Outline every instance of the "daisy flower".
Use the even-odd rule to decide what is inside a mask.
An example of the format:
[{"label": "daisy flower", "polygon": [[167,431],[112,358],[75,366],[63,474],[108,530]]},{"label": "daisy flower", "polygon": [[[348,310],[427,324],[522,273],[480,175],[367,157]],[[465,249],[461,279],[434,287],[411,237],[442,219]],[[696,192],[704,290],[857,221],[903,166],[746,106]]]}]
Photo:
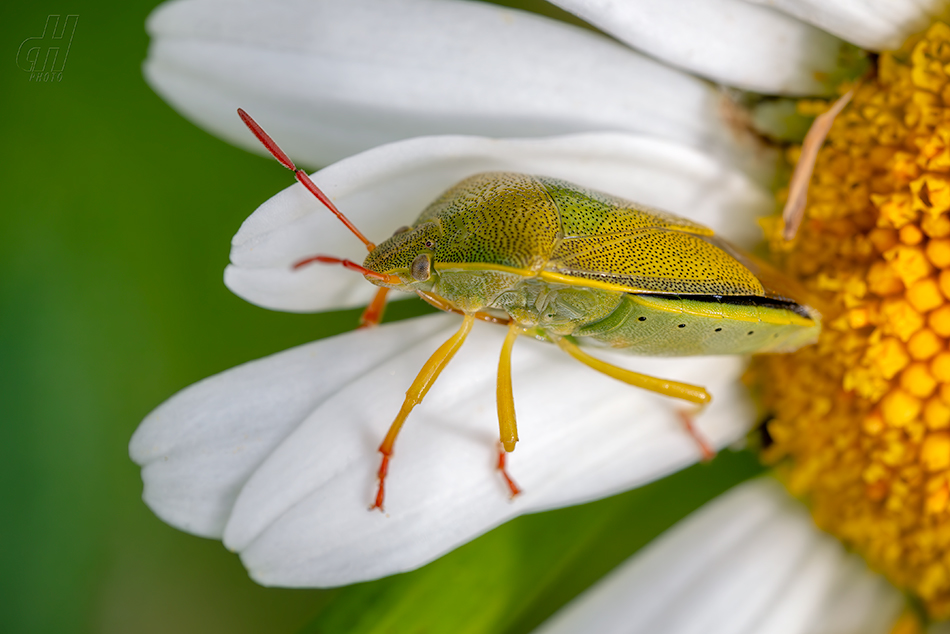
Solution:
[{"label": "daisy flower", "polygon": [[[504,170],[555,176],[695,219],[740,245],[755,243],[755,219],[772,211],[781,155],[749,131],[753,124],[779,135],[788,100],[769,101],[752,111],[713,82],[768,95],[833,97],[860,48],[882,52],[818,157],[805,225],[782,264],[831,305],[819,345],[755,362],[752,378],[772,415],[766,456],[793,495],[808,500],[815,522],[841,542],[817,532],[797,504],[772,482],[745,484],[673,532],[551,624],[552,631],[582,631],[592,612],[608,618],[616,596],[636,591],[648,605],[675,606],[677,596],[706,601],[708,618],[742,605],[742,631],[759,631],[785,612],[801,615],[796,631],[887,629],[903,605],[895,590],[841,549],[842,541],[939,619],[949,615],[950,354],[947,350],[950,247],[950,134],[946,125],[950,29],[935,21],[944,4],[912,3],[704,0],[673,3],[564,0],[560,4],[620,40],[522,12],[477,2],[418,0],[235,2],[187,0],[165,4],[148,21],[153,41],[144,72],[155,89],[186,116],[232,143],[262,151],[233,113],[238,106],[252,113],[296,161],[327,166],[312,178],[370,239],[384,239],[452,184],[479,171]],[[521,441],[509,468],[525,492],[510,502],[493,464],[497,430],[493,389],[504,329],[480,323],[403,431],[389,473],[386,514],[368,512],[379,458],[376,448],[416,371],[456,326],[456,316],[434,315],[326,339],[245,364],[185,389],[150,414],[132,439],[131,455],[143,468],[146,502],[162,519],[186,531],[224,540],[260,583],[289,586],[337,586],[416,568],[514,516],[603,497],[655,479],[697,461],[702,453],[683,429],[674,403],[601,377],[540,342],[518,340],[512,365]],[[374,290],[353,272],[324,266],[292,271],[292,263],[318,252],[361,260],[358,242],[298,184],[260,205],[235,235],[225,281],[235,294],[276,310],[313,311],[366,304]],[[745,366],[739,358],[639,359],[603,353],[612,364],[708,387],[715,401],[696,421],[699,432],[719,449],[744,437],[757,416],[740,378]],[[828,101],[801,101],[797,111],[815,115]],[[738,575],[715,543],[748,566]],[[643,617],[642,630],[677,631]],[[855,609],[836,608],[827,598],[845,596]],[[698,624],[679,613],[682,632]],[[778,248],[777,228],[766,226]]]}]

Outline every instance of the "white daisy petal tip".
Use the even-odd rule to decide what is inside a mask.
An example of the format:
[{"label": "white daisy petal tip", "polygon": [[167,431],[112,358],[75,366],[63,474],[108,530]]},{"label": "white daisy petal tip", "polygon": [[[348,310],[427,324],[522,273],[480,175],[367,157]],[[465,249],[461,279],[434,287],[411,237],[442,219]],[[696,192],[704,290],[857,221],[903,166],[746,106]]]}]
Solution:
[{"label": "white daisy petal tip", "polygon": [[799,19],[865,49],[875,51],[898,49],[907,38],[926,29],[934,20],[948,19],[948,6],[945,0],[901,0],[891,1],[869,0],[845,0],[834,2],[826,2],[822,0],[746,0],[751,3],[763,5]]},{"label": "white daisy petal tip", "polygon": [[588,632],[607,634],[662,632],[675,634],[698,631],[726,632],[780,632],[805,634],[809,632],[887,633],[901,611],[904,602],[899,592],[831,537],[818,531],[802,505],[791,499],[778,483],[766,476],[738,486],[685,519],[569,604],[535,631],[539,634],[570,634]]},{"label": "white daisy petal tip", "polygon": [[[774,203],[768,189],[740,169],[693,148],[647,136],[615,132],[604,132],[538,139],[495,139],[461,136],[420,137],[381,146],[341,161],[314,174],[312,179],[370,240],[381,242],[400,226],[411,224],[424,208],[448,188],[470,175],[489,171],[510,171],[551,176],[676,213],[708,225],[738,244],[751,244],[762,237],[754,218],[771,212]],[[224,279],[232,291],[253,303],[277,310],[312,311],[366,304],[372,296],[372,287],[357,274],[335,267],[316,265],[295,271],[293,262],[318,253],[363,260],[365,249],[330,212],[300,185],[296,183],[260,206],[245,222],[232,241],[231,262]],[[766,164],[774,157],[769,153],[762,155]]]},{"label": "white daisy petal tip", "polygon": [[835,76],[842,42],[824,31],[769,6],[761,6],[742,0],[639,0],[635,2],[615,2],[611,0],[556,0],[555,3],[583,18],[629,45],[673,65],[725,85],[767,94],[808,95],[830,94],[834,88],[818,78]]},{"label": "white daisy petal tip", "polygon": [[181,0],[160,6],[147,22],[152,41],[144,68],[146,78],[155,91],[196,124],[240,147],[264,153],[234,114],[239,106],[257,118],[299,163],[318,167],[381,144],[418,136],[455,133],[501,137],[540,137],[590,131],[617,130],[669,139],[723,156],[747,153],[748,134],[741,139],[723,126],[717,108],[717,90],[706,82],[641,55],[605,36],[541,16],[487,3],[450,0]]},{"label": "white daisy petal tip", "polygon": [[[379,455],[376,449],[402,400],[407,385],[429,355],[459,325],[457,316],[436,315],[319,341],[235,368],[182,391],[148,417],[133,439],[130,453],[143,467],[147,501],[160,517],[185,530],[224,540],[262,584],[299,587],[343,585],[417,568],[519,514],[592,500],[648,482],[697,461],[702,453],[683,428],[674,402],[618,383],[574,362],[552,346],[529,340],[519,341],[514,351],[513,376],[521,441],[509,460],[509,471],[525,492],[512,501],[494,464],[497,457],[497,423],[494,400],[495,372],[504,329],[478,323],[464,346],[411,417],[399,439],[387,481],[386,514],[368,511],[375,492]],[[716,401],[697,421],[698,430],[719,448],[744,435],[752,414],[736,381],[743,365],[739,359],[657,360],[610,355],[610,360],[635,369],[705,384],[716,394]]]}]

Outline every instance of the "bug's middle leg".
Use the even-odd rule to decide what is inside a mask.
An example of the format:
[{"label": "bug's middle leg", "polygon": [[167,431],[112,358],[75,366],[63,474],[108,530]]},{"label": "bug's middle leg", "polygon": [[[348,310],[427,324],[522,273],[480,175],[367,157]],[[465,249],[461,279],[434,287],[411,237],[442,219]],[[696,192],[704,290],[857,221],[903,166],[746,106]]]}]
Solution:
[{"label": "bug's middle leg", "polygon": [[508,332],[501,351],[497,379],[497,390],[496,395],[500,435],[500,446],[497,467],[509,488],[512,498],[522,492],[506,470],[506,453],[513,451],[518,440],[517,427],[514,404],[511,375],[511,351],[515,340],[522,330],[513,319],[509,324]]},{"label": "bug's middle leg", "polygon": [[393,453],[393,446],[401,428],[412,409],[421,402],[440,374],[461,346],[471,329],[475,318],[474,314],[466,314],[459,330],[439,347],[424,365],[407,391],[405,401],[378,450],[383,456],[378,473],[378,489],[374,504],[369,508],[382,510],[385,492],[385,481],[388,471],[389,461]]}]

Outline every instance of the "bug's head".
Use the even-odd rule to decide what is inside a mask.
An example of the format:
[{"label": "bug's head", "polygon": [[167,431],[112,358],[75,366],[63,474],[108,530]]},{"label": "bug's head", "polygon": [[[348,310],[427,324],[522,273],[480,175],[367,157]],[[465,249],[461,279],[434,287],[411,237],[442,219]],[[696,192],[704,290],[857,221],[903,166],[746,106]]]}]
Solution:
[{"label": "bug's head", "polygon": [[353,261],[326,255],[317,255],[305,258],[293,264],[293,269],[298,269],[311,263],[340,264],[349,269],[359,271],[369,280],[379,286],[407,291],[428,290],[434,285],[432,261],[442,235],[439,225],[434,222],[424,222],[414,227],[399,228],[392,237],[377,246],[368,240],[346,216],[338,210],[326,195],[303,170],[299,169],[252,117],[239,108],[237,113],[250,130],[273,156],[284,166],[294,172],[296,179],[347,227],[370,251],[362,267]]},{"label": "bug's head", "polygon": [[366,269],[386,275],[398,276],[402,284],[389,284],[379,279],[367,276],[368,280],[378,285],[391,287],[406,291],[428,290],[433,286],[434,268],[438,246],[443,236],[440,226],[435,222],[425,222],[415,227],[400,227],[390,238],[379,244],[368,255],[362,264]]}]

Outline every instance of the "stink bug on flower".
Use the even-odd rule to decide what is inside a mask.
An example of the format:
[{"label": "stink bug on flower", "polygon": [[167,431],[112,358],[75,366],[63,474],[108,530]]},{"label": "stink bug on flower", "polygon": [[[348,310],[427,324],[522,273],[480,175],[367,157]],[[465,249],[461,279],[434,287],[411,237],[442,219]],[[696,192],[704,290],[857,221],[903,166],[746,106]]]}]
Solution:
[{"label": "stink bug on flower", "polygon": [[644,356],[682,356],[790,352],[815,341],[820,329],[820,314],[805,302],[805,293],[776,270],[714,235],[711,229],[669,213],[553,178],[506,172],[478,173],[456,184],[428,206],[411,226],[401,228],[378,246],[369,241],[243,110],[238,111],[243,121],[276,158],[365,244],[369,252],[363,263],[318,254],[295,263],[295,269],[315,262],[340,265],[358,272],[380,289],[360,320],[363,327],[379,324],[389,289],[413,293],[439,309],[463,314],[462,326],[427,361],[407,391],[406,398],[379,449],[382,456],[377,493],[371,508],[383,509],[386,475],[397,435],[412,409],[419,404],[466,338],[476,318],[508,326],[501,352],[496,389],[501,446],[498,466],[513,496],[520,492],[505,470],[505,454],[514,450],[518,437],[511,381],[511,350],[517,336],[526,335],[554,344],[581,363],[628,384],[702,406],[712,400],[705,388],[637,373],[607,363],[583,351],[580,346],[609,348]]}]

